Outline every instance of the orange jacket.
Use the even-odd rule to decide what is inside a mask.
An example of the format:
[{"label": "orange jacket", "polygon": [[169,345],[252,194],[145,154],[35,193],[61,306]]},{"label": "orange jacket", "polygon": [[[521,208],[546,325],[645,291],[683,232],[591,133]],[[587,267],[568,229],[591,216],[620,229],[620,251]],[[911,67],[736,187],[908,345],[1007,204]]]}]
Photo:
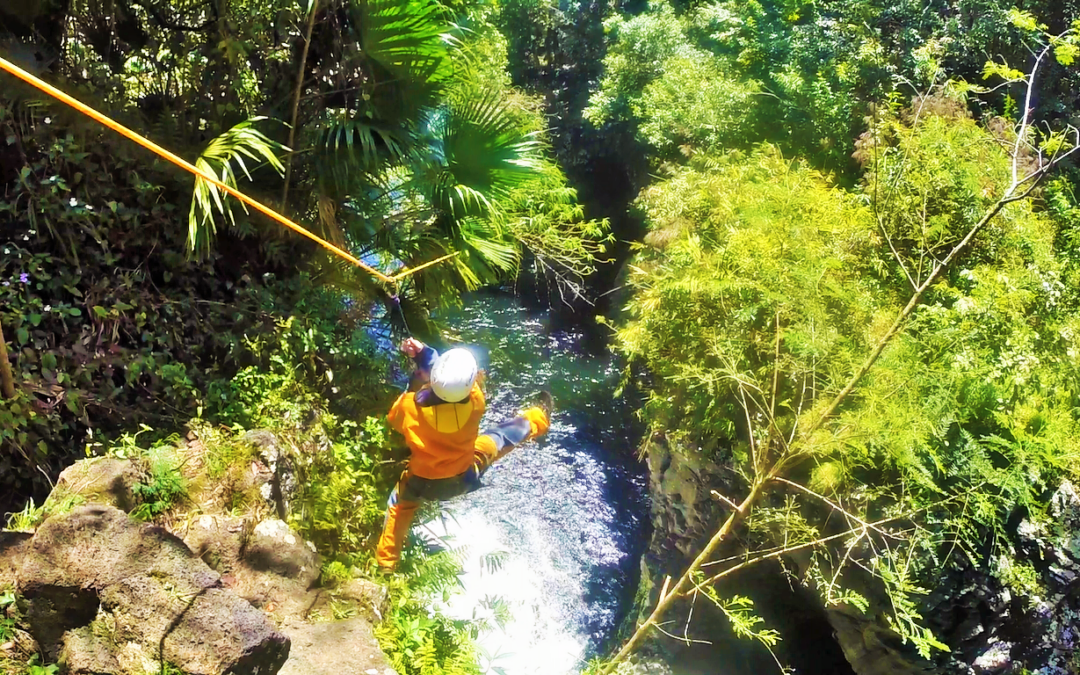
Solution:
[{"label": "orange jacket", "polygon": [[485,409],[485,398],[479,385],[474,385],[467,400],[457,403],[441,403],[431,406],[419,406],[415,398],[419,392],[405,392],[395,402],[387,416],[391,427],[403,434],[411,451],[409,471],[418,477],[430,479],[450,478],[466,471],[473,462],[475,445],[480,429],[480,421]]}]

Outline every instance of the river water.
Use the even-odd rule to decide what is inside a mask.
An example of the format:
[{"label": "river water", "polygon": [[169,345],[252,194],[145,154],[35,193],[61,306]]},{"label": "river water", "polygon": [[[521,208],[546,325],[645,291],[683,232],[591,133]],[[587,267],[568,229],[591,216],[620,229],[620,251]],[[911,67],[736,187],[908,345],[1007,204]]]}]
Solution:
[{"label": "river water", "polygon": [[[615,396],[620,370],[612,357],[586,355],[583,334],[551,328],[548,313],[526,310],[510,295],[480,294],[468,297],[463,308],[439,316],[449,329],[449,342],[472,348],[488,375],[486,424],[512,417],[535,391],[547,388],[556,400],[556,411],[547,437],[515,450],[488,471],[481,490],[444,504],[443,517],[414,529],[414,534],[431,539],[435,537],[463,554],[462,590],[442,606],[443,611],[457,618],[489,617],[494,627],[480,636],[486,671],[508,675],[560,675],[576,672],[612,632],[625,613],[637,582],[648,508],[644,467],[634,459],[636,443],[631,407]],[[510,619],[499,628],[491,607],[495,598],[509,609]]]}]

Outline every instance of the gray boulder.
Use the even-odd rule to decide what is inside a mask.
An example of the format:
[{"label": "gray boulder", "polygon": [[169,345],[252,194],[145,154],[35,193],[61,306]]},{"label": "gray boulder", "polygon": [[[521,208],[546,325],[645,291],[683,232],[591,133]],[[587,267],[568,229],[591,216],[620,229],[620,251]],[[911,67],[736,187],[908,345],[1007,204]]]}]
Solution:
[{"label": "gray boulder", "polygon": [[67,675],[121,675],[122,671],[119,662],[110,649],[110,645],[96,637],[90,625],[65,632],[58,662]]},{"label": "gray boulder", "polygon": [[291,625],[284,628],[295,646],[293,653],[279,675],[397,675],[397,671],[388,664],[368,622],[360,618],[324,623]]},{"label": "gray boulder", "polygon": [[18,590],[23,597],[30,630],[50,659],[62,658],[71,672],[135,675],[164,660],[193,675],[273,675],[287,659],[290,641],[271,626],[265,615],[221,585],[220,575],[192,554],[185,543],[162,528],[139,523],[114,507],[87,505],[67,515],[49,518],[40,528],[23,554],[18,573]]},{"label": "gray boulder", "polygon": [[273,573],[286,578],[298,580],[306,588],[314,584],[320,573],[319,558],[313,546],[307,543],[284,522],[276,519],[262,521],[255,526],[243,549],[243,558],[246,564],[253,569]]},{"label": "gray boulder", "polygon": [[311,589],[320,575],[320,559],[312,547],[282,521],[274,519],[255,524],[251,519],[231,517],[203,515],[189,524],[184,541],[196,554],[221,575],[223,583],[254,606],[281,616],[304,614],[312,606]]},{"label": "gray boulder", "polygon": [[30,546],[33,535],[30,533],[2,531],[0,535],[0,589],[14,587],[17,583],[17,573],[26,551]]},{"label": "gray boulder", "polygon": [[54,490],[47,501],[46,506],[56,503],[70,495],[77,495],[83,497],[86,503],[106,504],[128,512],[135,507],[133,487],[140,479],[139,469],[132,461],[109,457],[99,457],[79,461],[67,468],[60,474]]},{"label": "gray boulder", "polygon": [[138,645],[141,649],[119,650],[118,657],[122,670],[129,673],[146,672],[142,657],[148,653],[157,659],[180,665],[184,672],[193,675],[217,675],[224,673],[251,675],[275,673],[288,658],[290,642],[268,623],[264,614],[228,590],[211,586],[200,589],[178,587],[170,580],[149,573],[128,578],[105,589],[101,596],[101,611],[111,617],[105,624],[112,630],[111,641],[118,645]]},{"label": "gray boulder", "polygon": [[286,448],[272,432],[265,430],[252,430],[245,433],[240,440],[254,447],[262,463],[269,468],[272,475],[270,481],[261,487],[261,496],[273,506],[279,519],[287,520],[290,507],[298,492],[298,485],[294,463]]}]

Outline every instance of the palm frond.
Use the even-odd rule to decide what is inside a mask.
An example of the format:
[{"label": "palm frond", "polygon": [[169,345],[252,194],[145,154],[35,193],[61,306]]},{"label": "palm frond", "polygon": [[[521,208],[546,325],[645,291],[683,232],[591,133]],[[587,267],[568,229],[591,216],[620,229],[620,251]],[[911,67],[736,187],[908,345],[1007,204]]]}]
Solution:
[{"label": "palm frond", "polygon": [[369,106],[374,115],[383,120],[414,120],[425,109],[435,104],[443,88],[453,78],[451,56],[458,43],[452,32],[454,28],[445,9],[435,0],[360,0],[354,4],[353,23],[357,28],[360,51],[369,62],[369,69],[377,85],[369,93]]},{"label": "palm frond", "polygon": [[332,186],[334,191],[343,194],[348,193],[354,182],[360,180],[371,183],[385,166],[399,162],[406,156],[410,143],[409,134],[402,129],[367,118],[363,119],[358,118],[328,123],[319,129],[314,144],[316,151],[316,170],[320,175],[322,184]]},{"label": "palm frond", "polygon": [[450,77],[448,60],[449,48],[456,42],[451,33],[452,25],[444,7],[432,0],[363,0],[355,5],[363,53],[396,75],[409,76],[426,72],[429,80],[444,80]]},{"label": "palm frond", "polygon": [[[211,141],[195,163],[197,168],[235,189],[237,184],[234,166],[239,168],[248,179],[252,179],[244,158],[257,161],[262,160],[283,176],[285,169],[276,153],[289,150],[254,128],[254,124],[266,117],[254,117],[238,124]],[[196,177],[189,217],[188,244],[190,252],[197,254],[206,254],[216,233],[215,214],[225,217],[231,225],[235,223],[231,205],[218,187],[202,178]]]},{"label": "palm frond", "polygon": [[504,102],[494,95],[477,95],[461,95],[451,104],[441,124],[435,126],[434,132],[441,142],[444,171],[434,187],[432,201],[439,208],[455,217],[484,216],[491,212],[497,199],[505,196],[524,180],[536,174],[541,168],[539,153],[540,144],[532,133],[523,132],[509,112]]},{"label": "palm frond", "polygon": [[483,286],[501,281],[510,276],[517,270],[520,258],[519,248],[500,227],[489,219],[469,218],[455,221],[453,237],[453,248],[461,253],[454,261],[453,268],[464,283],[467,290],[474,290]]}]

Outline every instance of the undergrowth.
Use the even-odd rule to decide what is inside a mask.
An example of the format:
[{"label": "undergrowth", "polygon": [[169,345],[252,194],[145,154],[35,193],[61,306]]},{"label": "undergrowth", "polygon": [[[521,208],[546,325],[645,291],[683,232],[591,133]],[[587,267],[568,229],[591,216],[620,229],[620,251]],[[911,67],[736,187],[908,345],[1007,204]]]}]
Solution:
[{"label": "undergrowth", "polygon": [[138,503],[130,515],[140,520],[149,521],[162,514],[186,497],[187,493],[186,483],[181,472],[181,463],[172,448],[157,448],[148,452],[144,459],[146,473],[143,480],[133,486],[134,495]]},{"label": "undergrowth", "polygon": [[[321,584],[330,590],[357,576],[376,576],[374,552],[383,521],[386,497],[400,473],[406,450],[393,444],[383,414],[350,418],[331,413],[327,399],[314,391],[298,362],[303,360],[305,345],[294,340],[295,323],[281,321],[276,345],[268,342],[261,347],[274,352],[267,368],[246,367],[224,388],[216,390],[219,405],[208,414],[220,425],[229,425],[236,439],[246,428],[268,429],[280,438],[296,475],[297,490],[288,523],[323,555]],[[462,561],[451,552],[428,553],[421,545],[409,545],[404,552],[399,574],[385,581],[390,595],[388,612],[375,632],[392,665],[403,675],[479,675],[477,637],[483,626],[479,623],[451,619],[430,608],[434,599],[445,598],[457,588]],[[211,472],[244,446],[220,437],[207,447],[219,447],[221,456],[207,462]],[[332,602],[323,620],[347,619],[355,610],[346,604]]]},{"label": "undergrowth", "polygon": [[[227,482],[231,473],[241,473],[257,458],[253,446],[242,438],[248,430],[268,430],[280,441],[278,462],[285,462],[296,483],[289,505],[288,524],[304,539],[313,543],[323,559],[322,585],[330,589],[356,577],[376,577],[374,552],[384,517],[386,499],[401,470],[407,450],[392,440],[384,418],[395,392],[386,385],[387,358],[377,354],[362,330],[342,331],[335,321],[335,296],[314,294],[303,301],[308,314],[276,319],[271,326],[243,338],[246,363],[233,377],[213,380],[196,396],[200,403],[197,417],[187,424],[204,448],[201,473],[214,483]],[[388,585],[389,607],[376,633],[393,666],[403,675],[479,675],[477,638],[483,624],[451,619],[431,609],[432,601],[446,597],[457,587],[461,561],[450,552],[430,554],[421,546],[411,545],[405,550],[400,573],[380,582]],[[178,513],[177,507],[193,507],[198,484],[186,484],[180,436],[171,428],[155,428],[142,423],[138,430],[87,444],[86,456],[107,456],[134,461],[143,474],[134,487],[134,517],[148,521]],[[79,497],[62,500],[52,498],[39,508],[32,503],[13,516],[9,528],[31,531],[48,516],[72,510]],[[324,620],[348,618],[355,610],[346,603],[331,603]],[[251,505],[229,502],[224,508],[242,511]],[[17,675],[47,675],[28,672],[29,661]]]},{"label": "undergrowth", "polygon": [[390,614],[374,631],[392,666],[404,675],[479,675],[479,650],[475,641],[485,626],[478,622],[453,619],[428,609],[435,598],[447,598],[458,586],[461,561],[452,551],[441,551],[428,555],[420,545],[404,549],[400,567],[402,574],[390,582],[389,587],[393,596]]},{"label": "undergrowth", "polygon": [[38,507],[32,498],[27,503],[21,511],[10,514],[5,529],[20,532],[32,532],[49,516],[66,514],[76,507],[81,505],[86,501],[81,495],[71,494],[49,499]]},{"label": "undergrowth", "polygon": [[37,645],[26,629],[25,619],[19,609],[17,593],[12,589],[8,588],[0,592],[0,672],[4,675],[56,675],[60,668],[55,664],[43,664],[41,654],[36,652]]}]

